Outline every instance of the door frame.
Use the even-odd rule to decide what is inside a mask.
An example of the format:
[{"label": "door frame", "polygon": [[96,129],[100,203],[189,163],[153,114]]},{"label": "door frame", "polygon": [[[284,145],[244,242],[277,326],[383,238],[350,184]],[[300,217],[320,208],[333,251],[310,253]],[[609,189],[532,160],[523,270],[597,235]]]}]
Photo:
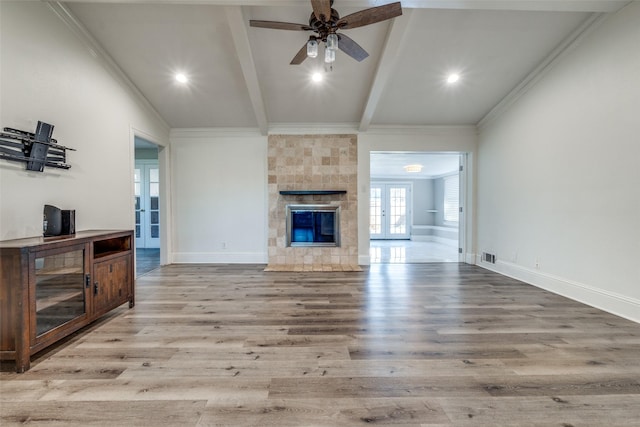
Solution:
[{"label": "door frame", "polygon": [[474,248],[474,228],[475,194],[474,190],[475,180],[475,162],[476,154],[474,149],[449,150],[445,149],[416,149],[412,147],[408,149],[402,149],[397,146],[390,148],[383,148],[384,144],[368,144],[366,148],[359,151],[358,156],[359,163],[358,172],[358,185],[362,190],[358,199],[360,228],[359,235],[359,247],[368,249],[366,255],[360,248],[358,251],[359,263],[363,265],[370,265],[370,258],[369,251],[371,239],[369,231],[370,215],[369,211],[370,201],[370,188],[372,181],[370,172],[371,158],[371,153],[403,153],[408,154],[459,155],[462,169],[459,173],[460,184],[459,191],[459,201],[461,209],[458,230],[458,245],[459,249],[458,262],[476,264],[475,253],[467,253]]},{"label": "door frame", "polygon": [[160,265],[172,264],[172,258],[169,250],[172,244],[172,238],[171,196],[170,189],[171,165],[170,158],[171,154],[168,140],[162,143],[163,139],[149,134],[132,126],[130,128],[130,157],[129,161],[130,175],[130,195],[131,229],[135,228],[134,178],[135,160],[135,138],[138,137],[156,145],[158,149],[158,163],[160,171],[160,215],[161,219],[160,224]]}]

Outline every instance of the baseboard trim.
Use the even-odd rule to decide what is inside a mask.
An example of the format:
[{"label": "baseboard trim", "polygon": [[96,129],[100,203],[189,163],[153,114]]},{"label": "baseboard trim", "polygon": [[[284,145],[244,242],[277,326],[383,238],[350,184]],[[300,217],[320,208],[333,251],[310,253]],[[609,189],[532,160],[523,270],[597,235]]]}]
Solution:
[{"label": "baseboard trim", "polygon": [[475,253],[466,253],[465,256],[465,263],[467,264],[474,265],[478,263]]},{"label": "baseboard trim", "polygon": [[237,264],[267,264],[267,254],[260,252],[256,253],[246,252],[208,252],[202,253],[190,252],[186,253],[174,252],[172,256],[173,263],[199,263],[203,264],[210,263]]},{"label": "baseboard trim", "polygon": [[640,324],[640,300],[600,289],[584,284],[520,266],[509,262],[499,261],[493,264],[482,261],[480,256],[476,256],[476,265],[495,272],[524,282],[540,288],[571,299]]},{"label": "baseboard trim", "polygon": [[457,248],[458,246],[458,240],[450,239],[438,236],[430,235],[411,235],[411,241],[424,242],[433,242],[438,243],[452,247]]}]

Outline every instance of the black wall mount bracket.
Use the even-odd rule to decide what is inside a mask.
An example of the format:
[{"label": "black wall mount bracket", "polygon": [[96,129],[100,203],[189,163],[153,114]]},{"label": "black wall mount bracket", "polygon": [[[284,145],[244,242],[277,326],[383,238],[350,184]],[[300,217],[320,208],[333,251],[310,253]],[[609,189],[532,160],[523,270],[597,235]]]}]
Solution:
[{"label": "black wall mount bracket", "polygon": [[72,166],[66,163],[66,150],[75,151],[74,149],[60,145],[52,137],[54,125],[38,121],[37,127],[35,133],[6,127],[3,130],[0,134],[0,159],[18,162],[26,162],[26,170],[42,172],[45,166],[63,169],[68,169]]}]

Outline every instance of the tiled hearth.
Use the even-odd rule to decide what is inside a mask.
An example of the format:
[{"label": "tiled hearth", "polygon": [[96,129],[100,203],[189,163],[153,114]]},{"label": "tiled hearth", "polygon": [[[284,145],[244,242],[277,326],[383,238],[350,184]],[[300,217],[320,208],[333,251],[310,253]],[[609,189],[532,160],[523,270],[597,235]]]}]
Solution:
[{"label": "tiled hearth", "polygon": [[[357,135],[270,135],[268,139],[268,177],[269,211],[268,262],[267,270],[276,271],[359,271],[357,237]],[[286,204],[328,204],[340,206],[341,247],[286,247]],[[314,195],[281,195],[280,190],[346,190],[346,194]]]}]

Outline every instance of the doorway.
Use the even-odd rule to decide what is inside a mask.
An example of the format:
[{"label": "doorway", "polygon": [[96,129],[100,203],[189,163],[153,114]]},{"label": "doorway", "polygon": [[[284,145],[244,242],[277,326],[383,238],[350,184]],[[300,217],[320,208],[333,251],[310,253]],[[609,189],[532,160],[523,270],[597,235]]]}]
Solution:
[{"label": "doorway", "polygon": [[458,262],[463,261],[463,213],[461,200],[464,200],[464,169],[465,155],[460,153],[381,152],[370,152],[370,246],[369,255],[371,263],[403,263]]},{"label": "doorway", "polygon": [[134,184],[135,228],[136,260],[136,275],[140,276],[160,266],[160,247],[161,243],[160,234],[161,219],[160,214],[160,172],[157,145],[136,136],[135,143]]}]

